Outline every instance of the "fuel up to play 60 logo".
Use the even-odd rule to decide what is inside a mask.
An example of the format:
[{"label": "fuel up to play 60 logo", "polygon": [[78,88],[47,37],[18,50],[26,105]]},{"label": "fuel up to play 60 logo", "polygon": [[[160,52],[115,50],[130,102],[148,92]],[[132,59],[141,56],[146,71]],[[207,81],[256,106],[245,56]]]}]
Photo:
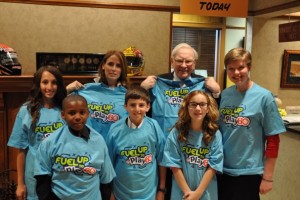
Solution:
[{"label": "fuel up to play 60 logo", "polygon": [[122,150],[120,153],[121,156],[125,156],[126,158],[126,164],[130,165],[134,165],[138,166],[143,167],[148,164],[152,162],[153,156],[150,152],[150,154],[147,154],[148,148],[147,146],[139,146],[135,148],[125,149],[127,150]]},{"label": "fuel up to play 60 logo", "polygon": [[202,168],[202,167],[206,168],[208,165],[208,160],[206,157],[206,155],[211,151],[207,148],[205,148],[199,147],[201,148],[197,148],[190,146],[186,145],[182,147],[181,150],[186,156],[186,162],[191,164],[192,165],[198,166],[198,168]]},{"label": "fuel up to play 60 logo", "polygon": [[231,124],[234,127],[241,126],[245,126],[245,127],[249,125],[250,123],[250,119],[247,117],[240,116],[240,114],[246,109],[242,107],[235,107],[233,108],[222,108],[220,111],[220,112],[223,117],[222,118],[223,122],[227,124]]},{"label": "fuel up to play 60 logo", "polygon": [[73,172],[76,174],[87,174],[92,175],[96,173],[97,171],[95,168],[91,167],[88,166],[90,159],[90,158],[86,156],[82,156],[78,155],[76,157],[72,157],[64,155],[60,155],[62,156],[56,156],[55,160],[55,164],[58,164],[62,166],[63,167],[63,171],[69,172]]},{"label": "fuel up to play 60 logo", "polygon": [[88,108],[93,111],[92,112],[91,117],[96,119],[100,119],[104,122],[115,122],[119,120],[119,115],[114,113],[110,113],[111,111],[112,109],[113,111],[114,106],[110,104],[104,104],[100,105],[96,104],[91,103],[93,104],[88,104]]},{"label": "fuel up to play 60 logo", "polygon": [[175,90],[167,90],[165,91],[165,95],[168,99],[168,103],[174,105],[178,104],[179,106],[183,100],[183,99],[189,92],[189,90],[187,89],[177,89]]}]

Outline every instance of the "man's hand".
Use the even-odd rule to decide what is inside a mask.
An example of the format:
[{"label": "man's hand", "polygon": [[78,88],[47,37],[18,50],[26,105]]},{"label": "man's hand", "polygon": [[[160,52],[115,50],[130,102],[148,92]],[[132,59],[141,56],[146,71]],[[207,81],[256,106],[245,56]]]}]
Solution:
[{"label": "man's hand", "polygon": [[213,77],[209,77],[205,79],[205,86],[210,92],[214,94],[218,94],[219,95],[221,91],[220,88],[219,84],[217,83]]},{"label": "man's hand", "polygon": [[153,88],[156,83],[156,79],[157,77],[153,75],[148,76],[141,84],[141,88],[142,87],[148,90],[149,89]]}]

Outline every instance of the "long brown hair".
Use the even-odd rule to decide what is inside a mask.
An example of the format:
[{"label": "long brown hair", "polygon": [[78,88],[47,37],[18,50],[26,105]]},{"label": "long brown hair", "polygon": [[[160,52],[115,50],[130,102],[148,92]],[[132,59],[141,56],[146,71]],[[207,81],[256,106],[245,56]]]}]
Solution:
[{"label": "long brown hair", "polygon": [[106,63],[108,59],[109,58],[114,55],[119,59],[121,66],[121,74],[119,78],[118,77],[118,81],[122,86],[126,86],[127,78],[127,63],[126,58],[123,52],[115,50],[111,50],[106,53],[103,59],[100,64],[99,68],[98,69],[98,74],[100,75],[100,79],[99,82],[101,82],[107,85],[108,85],[107,78],[106,78],[104,70],[102,68],[103,65],[106,64]]},{"label": "long brown hair", "polygon": [[32,127],[34,131],[36,124],[40,116],[40,109],[43,105],[43,94],[42,94],[40,89],[40,85],[42,74],[46,71],[50,73],[55,77],[57,85],[57,90],[55,95],[53,99],[54,106],[60,108],[61,110],[62,106],[62,102],[65,97],[66,97],[67,93],[63,79],[62,75],[58,68],[55,66],[51,65],[47,65],[38,69],[34,75],[33,79],[33,83],[30,91],[28,100],[27,104],[27,108],[31,115],[32,119]]},{"label": "long brown hair", "polygon": [[188,138],[191,125],[191,118],[189,114],[188,107],[188,105],[192,97],[196,95],[200,94],[206,97],[207,101],[207,106],[208,112],[205,117],[203,121],[202,127],[203,135],[203,140],[206,145],[208,145],[212,139],[213,139],[215,134],[218,129],[218,123],[219,113],[216,101],[210,96],[206,93],[206,92],[197,90],[188,94],[184,99],[179,110],[178,115],[178,120],[174,126],[179,132],[178,139],[182,142],[188,142]]}]

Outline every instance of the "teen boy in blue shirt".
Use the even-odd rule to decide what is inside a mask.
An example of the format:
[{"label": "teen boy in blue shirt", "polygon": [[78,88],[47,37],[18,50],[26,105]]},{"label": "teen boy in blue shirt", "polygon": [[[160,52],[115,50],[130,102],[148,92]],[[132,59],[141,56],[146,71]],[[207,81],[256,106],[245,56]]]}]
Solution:
[{"label": "teen boy in blue shirt", "polygon": [[[35,177],[37,180],[37,192],[39,199],[62,199],[66,200],[81,199],[101,199],[100,183],[104,184],[109,185],[115,175],[108,153],[108,149],[102,136],[86,124],[89,114],[86,100],[81,95],[69,95],[63,100],[62,118],[66,121],[67,125],[55,132],[45,140],[41,144],[37,152],[37,157],[35,165]],[[110,197],[105,197],[102,199],[107,199]]]},{"label": "teen boy in blue shirt", "polygon": [[163,154],[165,139],[165,137],[161,129],[156,121],[144,115],[150,109],[150,96],[147,90],[141,87],[133,87],[135,88],[128,89],[125,96],[125,107],[129,114],[129,117],[120,120],[112,125],[106,139],[107,144],[112,163],[116,172],[116,177],[113,181],[113,197],[118,200],[131,199],[129,200],[146,199],[152,200],[157,199],[162,200],[164,197],[165,181],[166,168],[160,166]]}]

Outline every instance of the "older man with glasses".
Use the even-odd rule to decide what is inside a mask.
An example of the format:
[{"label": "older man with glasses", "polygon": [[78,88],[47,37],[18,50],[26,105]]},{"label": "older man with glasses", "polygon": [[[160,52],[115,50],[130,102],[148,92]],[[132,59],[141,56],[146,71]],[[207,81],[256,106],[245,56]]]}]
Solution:
[{"label": "older man with glasses", "polygon": [[[220,86],[212,77],[208,78],[198,75],[194,73],[196,62],[198,58],[198,54],[196,50],[186,43],[180,43],[173,49],[171,57],[171,64],[174,72],[159,75],[157,76],[152,75],[147,77],[141,84],[142,87],[149,89],[152,95],[152,107],[150,112],[148,112],[152,118],[157,120],[165,135],[167,137],[170,130],[177,120],[179,107],[184,97],[193,90],[203,90],[209,93],[218,101],[220,90]],[[157,191],[164,191],[166,200],[170,199],[171,179],[171,171],[168,171],[167,175],[166,184],[167,190],[160,185]]]}]

